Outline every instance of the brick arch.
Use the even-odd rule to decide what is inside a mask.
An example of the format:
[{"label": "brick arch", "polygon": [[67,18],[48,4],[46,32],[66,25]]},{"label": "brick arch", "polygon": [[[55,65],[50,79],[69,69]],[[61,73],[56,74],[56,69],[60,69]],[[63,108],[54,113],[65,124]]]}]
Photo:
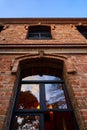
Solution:
[{"label": "brick arch", "polygon": [[39,52],[35,54],[29,54],[23,55],[19,57],[16,57],[12,67],[12,73],[14,73],[14,75],[17,71],[18,66],[19,66],[22,73],[22,75],[21,73],[22,77],[27,76],[27,71],[29,75],[34,74],[41,74],[39,75],[45,74],[49,74],[57,76],[61,77],[60,76],[64,77],[63,76],[63,68],[66,68],[63,66],[66,66],[67,73],[70,74],[74,74],[76,71],[74,66],[73,65],[73,61],[69,58],[68,58],[65,56],[60,55],[56,54],[47,54],[42,51]]},{"label": "brick arch", "polygon": [[20,61],[21,75],[22,77],[26,77],[28,75],[37,75],[37,74],[41,75],[45,74],[46,75],[53,75],[57,76],[62,77],[63,73],[63,61],[52,59],[45,57],[41,57],[43,58],[38,58],[26,59],[22,61]]},{"label": "brick arch", "polygon": [[29,26],[29,30],[31,31],[35,31],[39,30],[39,31],[43,30],[44,31],[49,31],[47,32],[51,31],[51,27],[48,25],[40,24],[36,24],[38,25],[33,25]]},{"label": "brick arch", "polygon": [[26,30],[31,29],[33,26],[33,28],[38,27],[43,27],[44,28],[45,26],[48,31],[50,28],[50,32],[53,27],[54,30],[55,26],[56,25],[50,25],[46,23],[46,24],[39,22],[35,24],[33,24],[33,23],[29,25],[25,24],[25,26],[24,26]]},{"label": "brick arch", "polygon": [[16,57],[12,67],[12,72],[14,75],[17,71],[19,65],[20,68],[22,77],[33,74],[38,74],[43,75],[41,74],[46,74],[50,75],[49,74],[57,76],[61,76],[62,78],[63,74],[63,70],[64,62],[67,58],[63,56],[55,54],[44,54],[44,52],[40,52],[36,54],[28,54],[18,57]]}]

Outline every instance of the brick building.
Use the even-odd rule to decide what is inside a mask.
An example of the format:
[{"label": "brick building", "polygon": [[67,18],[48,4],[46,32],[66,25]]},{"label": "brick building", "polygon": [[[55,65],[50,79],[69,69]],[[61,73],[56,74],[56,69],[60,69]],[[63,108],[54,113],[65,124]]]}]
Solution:
[{"label": "brick building", "polygon": [[48,130],[46,129],[53,130],[87,130],[87,19],[85,18],[0,18],[0,130]]}]

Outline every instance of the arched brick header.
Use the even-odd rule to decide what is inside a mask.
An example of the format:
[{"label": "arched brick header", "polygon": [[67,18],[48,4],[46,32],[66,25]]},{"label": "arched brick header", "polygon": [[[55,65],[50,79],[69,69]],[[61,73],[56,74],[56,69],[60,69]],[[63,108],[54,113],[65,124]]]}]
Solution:
[{"label": "arched brick header", "polygon": [[[52,72],[47,72],[47,74],[52,73],[52,75],[58,75],[63,74],[63,69],[65,65],[66,67],[66,72],[69,74],[75,74],[76,72],[75,65],[74,67],[72,59],[67,57],[68,56],[64,56],[56,54],[50,54],[44,53],[42,50],[37,53],[35,54],[29,54],[23,55],[19,57],[16,57],[12,64],[12,74],[16,74],[18,67],[19,66],[21,67],[22,71],[22,72],[26,73],[26,72],[29,68],[31,71],[31,68],[35,68],[38,69],[37,73],[39,73],[39,71],[41,72],[42,71],[42,74],[46,69],[47,68],[51,68],[51,71],[53,67],[53,69],[56,73],[55,74]],[[44,68],[41,70],[39,70],[41,68]]]}]

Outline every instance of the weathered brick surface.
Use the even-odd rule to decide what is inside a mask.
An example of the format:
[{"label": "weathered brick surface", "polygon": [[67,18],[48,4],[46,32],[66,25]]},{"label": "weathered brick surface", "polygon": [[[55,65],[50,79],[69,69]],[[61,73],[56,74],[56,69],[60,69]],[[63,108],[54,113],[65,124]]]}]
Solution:
[{"label": "weathered brick surface", "polygon": [[9,111],[9,107],[10,101],[13,95],[13,93],[14,79],[15,79],[13,75],[11,75],[11,66],[12,58],[14,57],[7,56],[3,55],[5,56],[0,56],[0,130],[1,130],[2,127],[5,127],[6,118],[7,114]]},{"label": "weathered brick surface", "polygon": [[[81,126],[81,122],[84,122],[82,123],[86,126],[84,127],[87,128],[87,56],[77,55],[75,56],[71,56],[71,60],[73,63],[76,69],[76,74],[68,74],[66,78],[68,77],[68,79],[69,83],[66,83],[71,85],[69,87],[68,85],[69,94],[71,98],[74,110],[75,110],[77,117],[77,119],[80,123],[79,125],[82,130],[84,128]],[[82,119],[79,118],[81,117]],[[77,109],[78,107],[78,111]]]},{"label": "weathered brick surface", "polygon": [[[74,109],[77,116],[77,119],[80,126],[81,130],[83,129],[83,123],[85,128],[87,127],[87,61],[87,56],[77,55],[70,55],[69,57],[68,55],[69,61],[71,60],[76,70],[76,72],[75,74],[71,74],[67,73],[66,78],[68,80],[67,84],[69,93],[73,106]],[[7,115],[9,107],[10,101],[12,99],[13,95],[13,89],[15,77],[11,73],[11,66],[12,60],[17,56],[13,56],[7,55],[9,56],[1,55],[0,58],[0,90],[0,118],[2,121],[0,123],[0,128],[2,128],[3,122],[6,121],[5,118],[8,118],[4,116]],[[69,66],[69,62],[66,62],[68,63],[66,69],[66,73],[67,71]],[[73,67],[72,65],[72,69],[74,69]],[[2,118],[3,115],[3,120]],[[71,69],[71,66],[70,67]]]},{"label": "weathered brick surface", "polygon": [[[70,44],[74,43],[72,44],[79,43],[87,43],[87,41],[78,31],[75,26],[75,24],[73,28],[70,24],[66,25],[56,24],[55,29],[54,29],[50,32],[52,32],[52,39],[50,40],[44,40],[44,43],[43,40],[30,40],[26,39],[26,37],[28,30],[25,29],[25,24],[20,25],[18,24],[10,24],[9,27],[4,30],[0,32],[0,44],[5,44],[9,43],[16,44],[16,43],[18,44],[22,43],[21,44],[45,44],[43,43],[48,44],[56,44],[54,43],[58,44],[65,43]],[[51,23],[50,26],[52,26]]]},{"label": "weathered brick surface", "polygon": [[[79,54],[63,54],[61,55],[66,57],[64,60],[64,76],[69,94],[74,110],[76,117],[80,130],[86,130],[87,128],[87,55],[85,54],[83,55]],[[0,45],[1,43],[4,47],[4,44],[55,44],[53,43],[60,44],[74,44],[78,43],[79,44],[83,44],[81,43],[87,44],[87,40],[76,30],[75,26],[76,25],[72,26],[69,24],[56,24],[54,29],[52,29],[52,33],[53,39],[51,40],[29,40],[25,39],[28,30],[25,29],[25,24],[10,24],[8,28],[7,28],[1,32],[0,33]],[[15,84],[14,86],[15,80],[16,79],[18,79],[18,77],[16,77],[17,65],[19,64],[14,65],[14,68],[13,65],[13,61],[15,61],[15,57],[19,57],[24,55],[8,54],[9,55],[4,54],[1,54],[0,57],[0,130],[8,130],[9,125],[12,111],[13,104],[14,102],[17,85]],[[48,51],[48,56],[51,60],[51,56],[49,52]],[[55,53],[55,49],[53,49],[53,53]],[[55,60],[57,56],[54,56]],[[42,51],[40,50],[38,49],[38,51]],[[54,25],[49,24],[52,26]],[[42,50],[44,49],[42,48],[41,48]],[[14,74],[14,75],[12,74],[13,72]],[[13,71],[12,69],[13,67]]]}]

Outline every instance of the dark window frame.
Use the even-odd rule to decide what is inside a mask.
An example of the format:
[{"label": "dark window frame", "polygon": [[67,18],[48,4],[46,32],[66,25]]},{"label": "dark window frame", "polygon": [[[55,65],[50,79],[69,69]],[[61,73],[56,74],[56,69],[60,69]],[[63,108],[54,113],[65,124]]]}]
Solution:
[{"label": "dark window frame", "polygon": [[51,31],[51,27],[49,26],[40,25],[36,25],[34,26],[30,26],[29,25],[27,34],[26,39],[33,40],[51,40],[52,38]]},{"label": "dark window frame", "polygon": [[[17,115],[40,115],[40,130],[44,130],[44,112],[57,112],[61,113],[62,112],[73,113],[74,114],[72,105],[70,100],[66,86],[64,80],[41,80],[35,81],[37,80],[29,81],[30,80],[23,81],[21,79],[17,90],[17,94],[15,100],[14,108],[13,111],[13,115],[11,121],[10,129],[8,130],[12,130],[14,116]],[[66,109],[48,109],[44,108],[44,107],[40,109],[24,110],[25,109],[21,110],[17,110],[16,107],[18,97],[21,87],[22,84],[39,84],[37,83],[41,84],[45,84],[43,83],[47,84],[51,83],[52,84],[56,83],[61,84],[63,84],[64,93],[68,103],[66,104],[68,104],[68,108]],[[78,125],[76,123],[76,119],[74,115],[73,118],[75,125],[76,130],[79,130]],[[43,107],[43,101],[42,99],[41,104]],[[43,96],[39,97],[42,98],[42,97]]]}]

